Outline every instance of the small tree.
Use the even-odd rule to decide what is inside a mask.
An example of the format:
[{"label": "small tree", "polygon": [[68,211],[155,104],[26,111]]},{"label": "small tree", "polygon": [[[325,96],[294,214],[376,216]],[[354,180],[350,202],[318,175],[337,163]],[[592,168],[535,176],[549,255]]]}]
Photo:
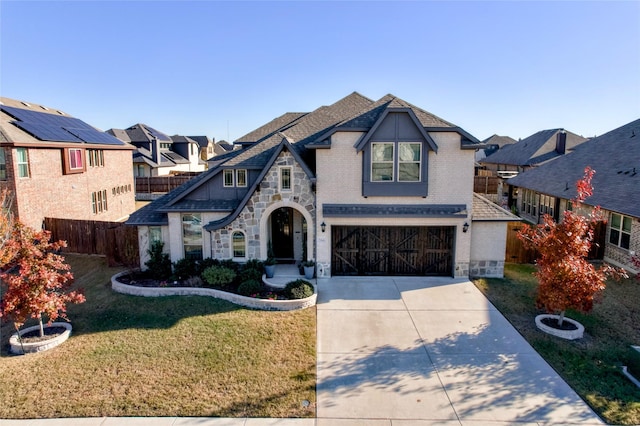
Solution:
[{"label": "small tree", "polygon": [[561,223],[556,223],[550,215],[544,215],[542,224],[533,227],[525,224],[517,236],[526,247],[536,249],[539,254],[537,261],[538,270],[534,274],[539,280],[537,299],[537,305],[550,313],[559,313],[558,324],[562,324],[566,309],[573,309],[583,312],[588,312],[592,309],[595,298],[605,289],[607,277],[621,278],[626,276],[625,271],[606,265],[597,268],[586,259],[592,244],[594,227],[602,218],[600,208],[595,206],[587,216],[580,213],[583,201],[593,193],[591,181],[595,171],[587,167],[581,180],[576,183],[577,193],[576,198],[571,202],[572,209],[564,212]]},{"label": "small tree", "polygon": [[73,281],[73,276],[70,271],[70,266],[64,262],[64,257],[56,253],[67,244],[63,241],[50,242],[51,233],[47,231],[36,231],[20,222],[16,222],[9,242],[13,249],[13,254],[0,270],[0,278],[7,289],[0,305],[0,316],[13,321],[17,330],[30,318],[38,319],[40,326],[40,336],[44,336],[43,316],[47,315],[49,324],[59,317],[66,319],[66,303],[81,303],[85,301],[84,295],[79,291],[68,291]]}]

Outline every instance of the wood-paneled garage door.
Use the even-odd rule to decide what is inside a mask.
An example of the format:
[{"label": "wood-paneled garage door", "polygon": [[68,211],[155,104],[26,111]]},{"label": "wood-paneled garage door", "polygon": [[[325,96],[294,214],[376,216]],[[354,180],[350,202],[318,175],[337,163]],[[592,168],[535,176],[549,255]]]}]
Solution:
[{"label": "wood-paneled garage door", "polygon": [[453,252],[455,231],[455,227],[370,227],[348,226],[332,226],[332,275],[430,275],[453,276]]}]

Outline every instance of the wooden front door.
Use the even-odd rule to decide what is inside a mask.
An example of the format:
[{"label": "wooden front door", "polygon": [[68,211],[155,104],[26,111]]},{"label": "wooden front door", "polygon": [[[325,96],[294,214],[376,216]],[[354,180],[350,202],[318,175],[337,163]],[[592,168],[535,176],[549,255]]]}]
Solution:
[{"label": "wooden front door", "polygon": [[455,227],[376,227],[332,226],[332,275],[430,275],[451,276],[453,272],[453,252],[455,231]]},{"label": "wooden front door", "polygon": [[293,249],[293,238],[294,234],[293,229],[293,210],[290,208],[279,208],[271,214],[272,245],[274,254],[277,259],[283,259],[290,260],[294,258]]}]

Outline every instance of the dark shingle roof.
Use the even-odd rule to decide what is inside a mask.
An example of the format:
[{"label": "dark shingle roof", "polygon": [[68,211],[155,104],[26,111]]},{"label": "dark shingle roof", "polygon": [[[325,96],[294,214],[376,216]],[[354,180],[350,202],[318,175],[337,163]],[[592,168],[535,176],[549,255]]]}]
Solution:
[{"label": "dark shingle roof", "polygon": [[[557,134],[565,130],[558,128],[540,131],[516,143],[503,146],[501,149],[482,160],[481,163],[500,164],[505,164],[521,166],[531,166],[543,163],[557,157],[564,155],[555,151]],[[566,150],[568,151],[588,139],[567,131]]]},{"label": "dark shingle roof", "polygon": [[186,136],[189,138],[197,142],[201,148],[205,148],[211,143],[211,139],[207,136]]},{"label": "dark shingle roof", "polygon": [[527,171],[509,180],[510,185],[531,189],[544,194],[566,199],[572,199],[576,196],[575,183],[582,178],[585,167],[589,166],[596,171],[592,181],[595,193],[584,202],[590,205],[598,205],[605,209],[640,218],[640,118],[600,136],[583,143],[572,152],[549,163]]},{"label": "dark shingle roof", "polygon": [[278,117],[262,126],[239,138],[234,142],[241,143],[257,142],[272,135],[276,132],[290,125],[308,113],[302,113],[288,112]]}]

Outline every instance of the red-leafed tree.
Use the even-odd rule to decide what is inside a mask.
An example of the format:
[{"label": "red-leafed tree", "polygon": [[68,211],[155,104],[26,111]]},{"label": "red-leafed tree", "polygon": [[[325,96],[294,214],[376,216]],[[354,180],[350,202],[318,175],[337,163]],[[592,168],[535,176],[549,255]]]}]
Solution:
[{"label": "red-leafed tree", "polygon": [[44,337],[43,316],[47,316],[49,325],[59,317],[66,319],[66,303],[81,303],[85,301],[84,295],[79,291],[69,291],[73,281],[73,276],[70,271],[70,267],[57,252],[67,244],[63,241],[50,242],[50,231],[37,231],[19,222],[15,222],[11,233],[2,250],[6,255],[0,270],[0,278],[5,289],[0,306],[0,316],[13,321],[17,330],[29,318],[38,319],[40,326],[40,335]]},{"label": "red-leafed tree", "polygon": [[534,274],[538,279],[537,305],[550,313],[559,313],[559,324],[562,324],[566,309],[573,309],[583,312],[590,312],[597,297],[605,289],[607,277],[619,278],[626,277],[624,270],[615,268],[605,264],[598,268],[587,260],[594,236],[594,226],[603,219],[600,208],[595,206],[587,215],[580,211],[584,209],[583,201],[594,193],[591,181],[595,171],[587,166],[581,180],[576,183],[577,197],[571,201],[572,209],[564,212],[562,222],[556,223],[550,215],[544,215],[542,224],[535,226],[524,225],[518,236],[527,248],[533,248],[538,251],[537,270]]}]

